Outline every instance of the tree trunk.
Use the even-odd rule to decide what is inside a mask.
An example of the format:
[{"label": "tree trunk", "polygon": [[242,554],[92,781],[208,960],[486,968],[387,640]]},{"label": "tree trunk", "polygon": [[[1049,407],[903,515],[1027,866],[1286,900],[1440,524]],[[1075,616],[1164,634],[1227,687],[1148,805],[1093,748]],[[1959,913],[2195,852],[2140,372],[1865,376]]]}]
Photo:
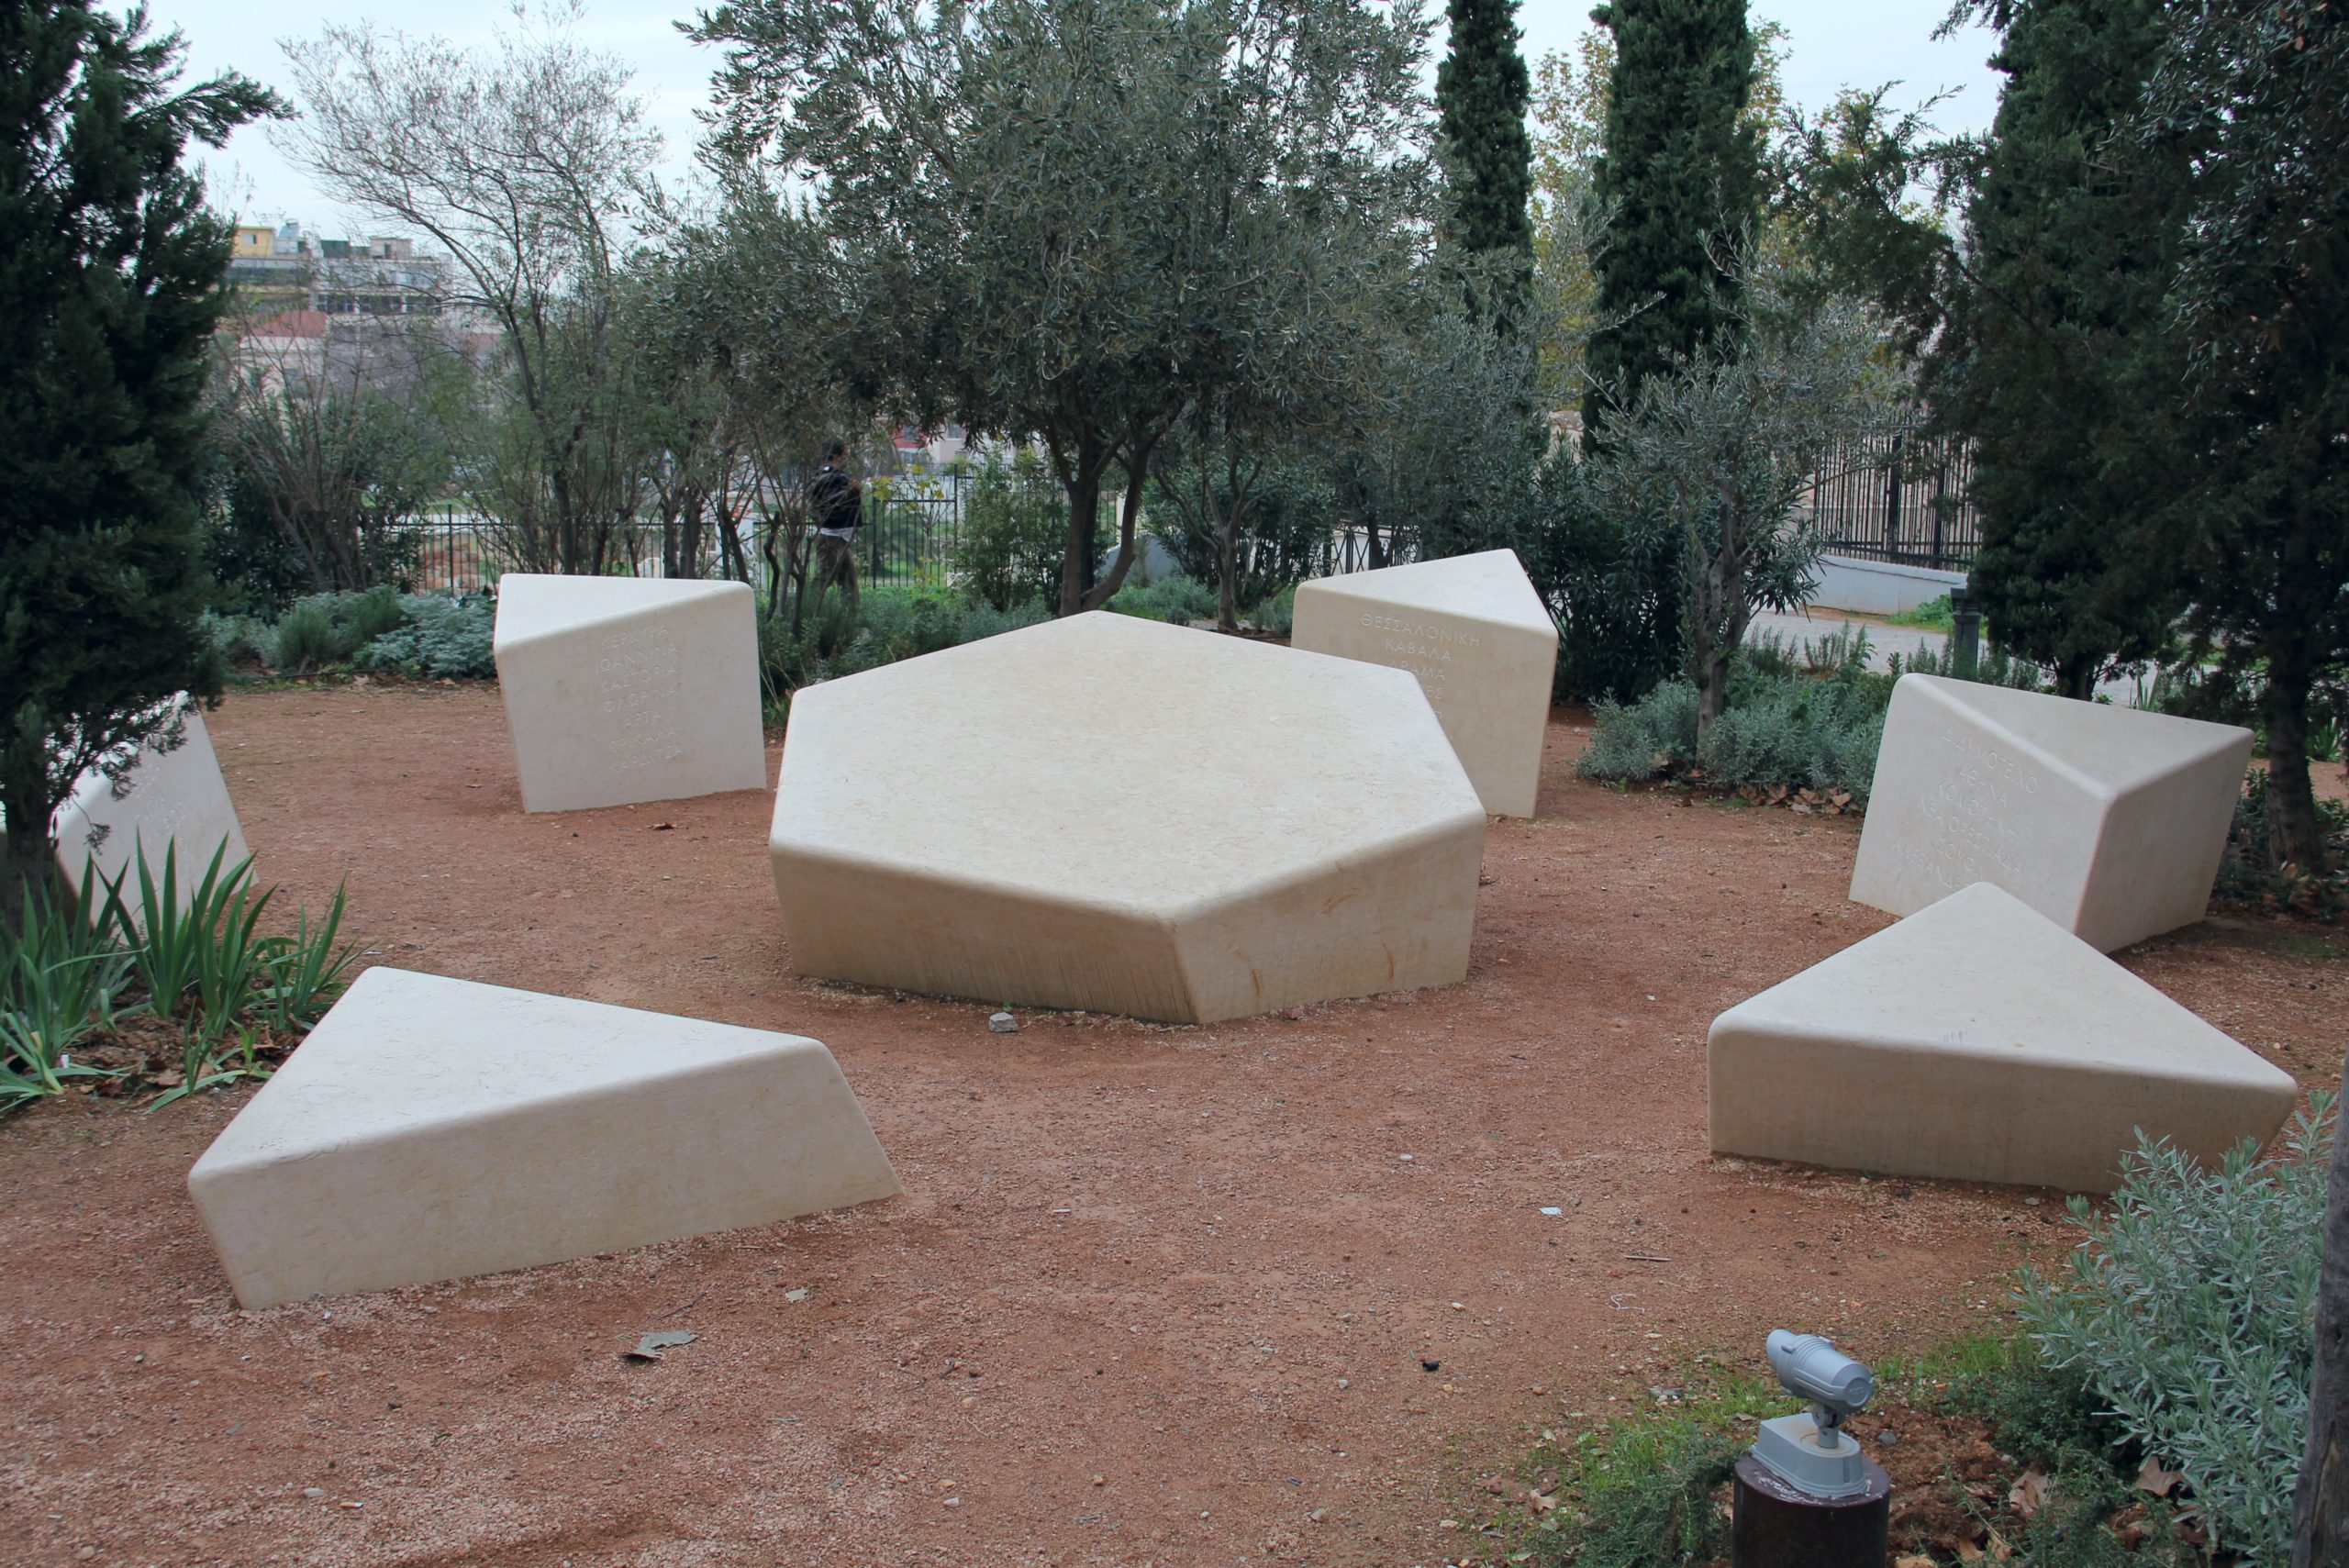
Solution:
[{"label": "tree trunk", "polygon": [[2266,732],[2269,786],[2270,857],[2275,865],[2293,864],[2313,874],[2324,870],[2324,847],[2311,784],[2307,748],[2308,681],[2282,662],[2276,660],[2271,647],[2270,664],[2262,706]]},{"label": "tree trunk", "polygon": [[1731,640],[1719,647],[1692,649],[1692,657],[1698,667],[1698,699],[1697,738],[1700,748],[1717,719],[1726,711],[1729,677],[1736,649],[1736,641]]},{"label": "tree trunk", "polygon": [[1238,497],[1235,494],[1230,506],[1218,517],[1216,539],[1219,601],[1218,622],[1219,628],[1227,632],[1237,632],[1236,600],[1237,550],[1236,540]]},{"label": "tree trunk", "polygon": [[1689,664],[1698,694],[1697,739],[1700,748],[1716,720],[1726,711],[1729,673],[1750,616],[1745,606],[1743,574],[1734,555],[1734,533],[1724,527],[1725,543],[1703,562],[1690,587],[1698,601],[1688,607]]},{"label": "tree trunk", "polygon": [[[2339,1568],[2349,1563],[2349,1138],[2336,1133],[2331,1162],[2314,1334],[2314,1361],[2307,1444],[2294,1497],[2293,1568]],[[2349,1091],[2349,1069],[2344,1069],[2344,1091]]]},{"label": "tree trunk", "polygon": [[1128,469],[1126,491],[1121,498],[1118,552],[1108,573],[1084,597],[1082,609],[1097,609],[1120,589],[1136,557],[1136,529],[1153,439],[1141,445],[1137,462]]},{"label": "tree trunk", "polygon": [[5,812],[6,825],[0,827],[0,844],[5,844],[5,855],[0,857],[0,930],[13,934],[21,930],[27,894],[45,892],[55,860],[55,845],[48,831],[53,805],[44,806],[38,798],[15,798],[19,792],[9,792],[9,798],[0,802],[0,812]]},{"label": "tree trunk", "polygon": [[2057,670],[2057,689],[2060,695],[2082,701],[2093,701],[2096,694],[2096,676],[2099,661],[2093,655],[2075,654],[2061,662]]},{"label": "tree trunk", "polygon": [[1100,480],[1099,466],[1085,461],[1086,454],[1081,454],[1078,473],[1066,487],[1069,509],[1059,605],[1056,614],[1061,617],[1074,616],[1086,608],[1087,591],[1093,584],[1092,550],[1099,496]]}]

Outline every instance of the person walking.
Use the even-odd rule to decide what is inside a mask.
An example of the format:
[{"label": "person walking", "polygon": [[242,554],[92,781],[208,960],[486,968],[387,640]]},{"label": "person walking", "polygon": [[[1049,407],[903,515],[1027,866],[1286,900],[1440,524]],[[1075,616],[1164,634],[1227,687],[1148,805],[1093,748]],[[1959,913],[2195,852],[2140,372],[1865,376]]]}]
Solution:
[{"label": "person walking", "polygon": [[843,441],[834,439],[826,446],[823,465],[807,486],[809,514],[815,527],[816,576],[812,590],[819,611],[824,595],[836,580],[842,584],[848,602],[852,626],[860,611],[860,592],[854,539],[862,518],[862,485],[848,471],[847,449]]}]

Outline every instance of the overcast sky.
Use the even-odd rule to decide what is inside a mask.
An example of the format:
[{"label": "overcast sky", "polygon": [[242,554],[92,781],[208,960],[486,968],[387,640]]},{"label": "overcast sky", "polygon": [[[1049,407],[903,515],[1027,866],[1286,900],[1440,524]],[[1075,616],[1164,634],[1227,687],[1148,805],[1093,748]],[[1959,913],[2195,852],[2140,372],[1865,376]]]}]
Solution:
[{"label": "overcast sky", "polygon": [[[1976,28],[1938,43],[1931,35],[1948,11],[1948,0],[1760,0],[1753,14],[1782,21],[1790,34],[1786,84],[1795,102],[1816,110],[1846,83],[1872,87],[1898,80],[1904,106],[1946,87],[1958,91],[1935,117],[1942,128],[1952,131],[1986,128],[1995,108],[1998,78],[1983,63],[1992,48],[1991,36]],[[325,9],[340,20],[373,19],[382,27],[466,43],[484,42],[509,18],[499,0],[351,0],[323,8],[314,0],[150,0],[158,25],[185,33],[193,68],[202,74],[231,67],[282,89],[288,83],[279,40],[317,32]],[[706,104],[712,57],[676,32],[674,24],[694,0],[586,0],[583,33],[593,44],[627,60],[669,147],[666,177],[675,181],[688,171],[698,129],[693,111]],[[268,130],[248,128],[235,137],[225,154],[206,157],[215,202],[255,220],[295,218],[334,235],[362,227],[331,206],[270,144]],[[1520,20],[1529,62],[1553,51],[1567,51],[1588,27],[1589,0],[1521,0]]]}]

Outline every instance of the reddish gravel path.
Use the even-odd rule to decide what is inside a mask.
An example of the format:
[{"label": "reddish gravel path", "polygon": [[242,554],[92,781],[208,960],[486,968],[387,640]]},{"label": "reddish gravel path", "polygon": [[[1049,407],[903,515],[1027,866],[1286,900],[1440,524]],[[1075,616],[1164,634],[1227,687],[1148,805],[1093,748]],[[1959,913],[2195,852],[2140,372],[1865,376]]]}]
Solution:
[{"label": "reddish gravel path", "polygon": [[[233,695],[211,725],[262,873],[313,906],[348,876],[355,927],[386,962],[818,1036],[833,1047],[897,1164],[907,1195],[847,1214],[464,1283],[248,1313],[235,1309],[180,1185],[186,1167],[242,1101],[237,1093],[154,1115],[83,1101],[0,1123],[0,1323],[6,1323],[0,1560],[13,1563],[597,1564],[1435,1563],[1475,1548],[1438,1524],[1536,1429],[1629,1399],[1698,1350],[1749,1355],[1776,1324],[1835,1330],[1863,1355],[1921,1347],[1997,1310],[1996,1276],[2061,1238],[2055,1206],[2019,1191],[1878,1181],[1709,1159],[1704,1140],[1703,1031],[1716,1011],[1876,929],[1884,918],[1843,901],[1856,825],[1606,791],[1573,780],[1580,718],[1557,715],[1540,820],[1493,827],[1471,978],[1453,989],[1197,1029],[1034,1014],[1015,1038],[988,1035],[985,1007],[831,989],[791,976],[762,853],[768,801],[755,794],[550,817],[522,816],[494,689],[339,689]],[[2131,967],[2314,1084],[2339,1072],[2344,942],[2319,929],[2222,921],[2123,954]],[[700,1334],[658,1366],[623,1366],[615,1353],[656,1325]]]}]

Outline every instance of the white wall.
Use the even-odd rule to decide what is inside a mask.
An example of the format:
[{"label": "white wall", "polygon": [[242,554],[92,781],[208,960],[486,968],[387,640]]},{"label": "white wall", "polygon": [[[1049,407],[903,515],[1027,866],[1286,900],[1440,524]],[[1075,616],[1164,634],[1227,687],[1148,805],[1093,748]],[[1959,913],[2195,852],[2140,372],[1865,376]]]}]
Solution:
[{"label": "white wall", "polygon": [[1826,607],[1864,614],[1886,616],[1905,612],[1965,584],[1966,573],[1834,555],[1821,557],[1818,584],[1806,602],[1809,607]]}]

